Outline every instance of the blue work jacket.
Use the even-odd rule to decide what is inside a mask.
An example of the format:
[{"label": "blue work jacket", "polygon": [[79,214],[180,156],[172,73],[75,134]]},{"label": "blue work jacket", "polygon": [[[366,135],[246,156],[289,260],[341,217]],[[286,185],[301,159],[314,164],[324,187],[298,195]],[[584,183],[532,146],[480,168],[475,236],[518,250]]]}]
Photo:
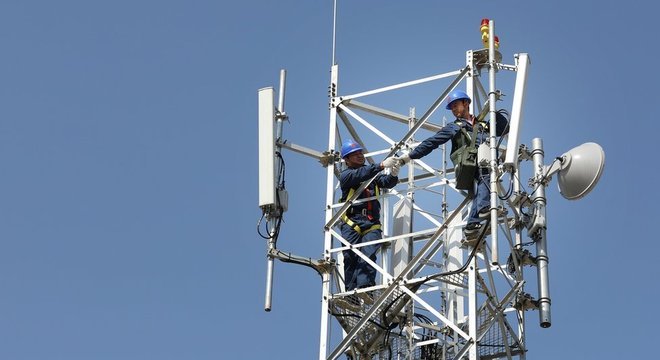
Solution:
[{"label": "blue work jacket", "polygon": [[[411,159],[419,159],[427,155],[444,143],[451,140],[451,154],[460,147],[460,138],[461,128],[465,128],[469,135],[473,137],[473,126],[467,120],[459,118],[452,123],[448,124],[442,128],[434,135],[425,140],[409,153]],[[508,132],[508,119],[498,112],[496,115],[496,136],[502,136]],[[480,122],[478,130],[476,144],[477,146],[487,140],[490,135],[487,122]]]},{"label": "blue work jacket", "polygon": [[[351,189],[356,190],[360,186],[362,182],[366,181],[376,176],[374,180],[357,199],[371,197],[376,195],[376,185],[380,188],[393,188],[398,182],[398,177],[390,175],[380,174],[381,169],[379,164],[364,165],[358,168],[347,168],[342,171],[340,175],[340,186],[342,193],[341,201],[345,201]],[[370,201],[355,204],[348,209],[346,214],[349,218],[354,219],[362,218],[361,214],[364,209],[370,208],[369,212],[372,217],[369,221],[375,223],[379,221],[380,213],[380,205],[379,201],[374,199]]]}]

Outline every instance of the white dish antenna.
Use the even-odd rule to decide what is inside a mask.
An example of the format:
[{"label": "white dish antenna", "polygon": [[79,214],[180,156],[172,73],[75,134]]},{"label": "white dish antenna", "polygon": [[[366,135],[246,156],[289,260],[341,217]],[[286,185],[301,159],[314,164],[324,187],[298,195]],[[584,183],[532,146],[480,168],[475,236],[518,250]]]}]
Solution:
[{"label": "white dish antenna", "polygon": [[569,200],[576,200],[581,198],[588,194],[597,184],[603,172],[605,160],[605,155],[603,149],[599,144],[589,142],[574,148],[568,152],[562,155],[561,168],[558,174],[558,184],[559,190],[563,197]]}]

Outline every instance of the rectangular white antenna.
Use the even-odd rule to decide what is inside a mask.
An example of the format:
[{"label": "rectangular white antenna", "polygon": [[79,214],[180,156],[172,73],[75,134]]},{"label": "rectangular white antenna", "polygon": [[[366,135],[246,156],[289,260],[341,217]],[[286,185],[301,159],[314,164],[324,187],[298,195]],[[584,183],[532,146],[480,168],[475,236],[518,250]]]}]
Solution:
[{"label": "rectangular white antenna", "polygon": [[259,160],[259,206],[262,208],[274,206],[276,201],[275,196],[275,147],[274,128],[275,122],[274,89],[271,87],[267,87],[258,90],[259,120],[258,132]]},{"label": "rectangular white antenna", "polygon": [[506,167],[516,167],[517,161],[520,129],[522,125],[523,115],[523,110],[522,108],[525,96],[525,88],[527,77],[527,69],[530,61],[527,53],[517,54],[517,73],[515,85],[514,94],[511,112],[510,126],[507,144],[507,150],[504,165]]}]

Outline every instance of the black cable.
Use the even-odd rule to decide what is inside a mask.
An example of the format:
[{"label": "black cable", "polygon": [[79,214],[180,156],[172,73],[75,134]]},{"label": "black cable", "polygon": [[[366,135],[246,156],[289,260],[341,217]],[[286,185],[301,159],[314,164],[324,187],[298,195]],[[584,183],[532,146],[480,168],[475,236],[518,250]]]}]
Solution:
[{"label": "black cable", "polygon": [[509,188],[504,195],[499,195],[498,193],[498,198],[501,200],[508,200],[511,196],[513,193],[513,180],[511,180],[510,183]]},{"label": "black cable", "polygon": [[393,305],[404,295],[405,295],[405,292],[400,293],[395,299],[386,306],[383,312],[383,314],[386,314],[392,306]]},{"label": "black cable", "polygon": [[[475,245],[468,258],[466,262],[458,269],[430,276],[419,285],[423,284],[428,281],[436,278],[458,274],[464,272],[467,268],[480,247],[484,241],[485,237],[485,232],[483,232],[481,236]],[[405,295],[405,291],[396,297],[385,309],[385,313],[401,296]],[[484,229],[490,224],[490,220],[487,220],[483,227]]]},{"label": "black cable", "polygon": [[521,243],[520,246],[523,247],[535,244],[535,242],[533,241],[532,241],[525,243]]},{"label": "black cable", "polygon": [[[423,283],[430,280],[435,278],[458,274],[464,272],[467,268],[472,260],[472,259],[476,254],[479,248],[485,240],[485,232],[483,232],[481,236],[475,245],[468,258],[466,262],[458,269],[442,273],[428,277]],[[487,221],[484,225],[483,229],[487,228],[491,221]]]},{"label": "black cable", "polygon": [[282,216],[279,216],[276,221],[273,232],[272,238],[275,246],[279,237],[281,224],[282,222]]},{"label": "black cable", "polygon": [[[311,259],[307,260],[307,262],[296,259],[292,257],[290,253],[288,254],[284,253],[281,251],[277,249],[274,250],[277,251],[278,255],[276,258],[281,261],[285,263],[291,263],[300,265],[308,267],[316,271],[319,276],[323,277],[324,273],[318,268],[312,264],[312,260]],[[283,254],[289,257],[287,258],[283,257],[282,253]]]},{"label": "black cable", "polygon": [[[360,315],[349,313],[351,314],[341,314],[330,312],[330,315],[337,317],[354,317],[360,319],[362,319],[362,316],[358,316]],[[390,329],[386,327],[371,319],[368,319],[368,323],[369,322],[384,330],[388,330]]]},{"label": "black cable", "polygon": [[276,155],[279,161],[279,171],[278,175],[277,184],[278,189],[285,189],[285,163],[283,158],[280,152],[276,152]]},{"label": "black cable", "polygon": [[281,225],[283,221],[283,215],[284,209],[281,205],[280,191],[285,189],[285,163],[281,154],[278,150],[275,154],[279,162],[279,170],[276,183],[276,202],[278,205],[277,211],[278,215],[271,234],[268,221],[265,225],[266,235],[263,234],[261,230],[261,224],[268,211],[266,210],[262,211],[262,215],[257,224],[257,232],[259,236],[265,239],[272,239],[276,245],[279,236]]},{"label": "black cable", "polygon": [[[475,245],[468,258],[464,265],[460,268],[455,270],[446,272],[431,276],[422,282],[422,284],[430,280],[440,277],[448,276],[457,274],[461,273],[465,271],[476,254],[479,248],[482,244],[485,238],[485,232],[480,238]],[[384,314],[406,293],[403,293],[398,295],[395,299],[386,306],[383,312]],[[432,323],[428,317],[423,317],[427,319],[423,319],[421,314],[415,314],[415,316],[422,320],[427,320],[430,325]],[[507,198],[512,194],[513,184],[510,185],[510,191],[509,189],[503,200]],[[484,181],[483,174],[479,174],[482,181]],[[501,144],[502,139],[501,137],[498,145],[498,149]],[[490,221],[485,223],[485,227],[489,226]],[[351,314],[347,315],[342,316],[352,316],[359,317],[356,315]],[[502,108],[501,112],[508,114],[505,109],[504,111]],[[508,127],[508,122],[507,122],[504,133]],[[384,328],[384,327],[378,324],[379,327]],[[387,336],[389,336],[389,330]],[[391,349],[390,351],[390,357],[391,355]],[[489,188],[487,184],[485,185]]]},{"label": "black cable", "polygon": [[496,111],[497,113],[501,115],[507,119],[507,123],[501,135],[496,148],[498,152],[498,158],[499,156],[499,148],[503,140],[503,135],[507,134],[510,122],[509,121],[509,115],[508,111],[504,109],[501,109]]},{"label": "black cable", "polygon": [[[501,110],[497,110],[497,113],[505,118],[507,121],[506,125],[500,137],[496,147],[497,155],[498,160],[499,158],[499,150],[501,145],[504,138],[504,135],[508,133],[510,122],[509,115],[508,111],[504,109],[499,109]],[[513,192],[513,178],[510,183],[509,189],[504,196],[499,198],[502,200],[506,200],[510,197]],[[511,173],[510,177],[513,177],[513,173]],[[514,148],[513,151],[518,151]],[[513,149],[508,149],[511,151]]]},{"label": "black cable", "polygon": [[[503,140],[508,131],[509,125],[510,124],[508,120],[509,113],[505,109],[501,109],[496,111],[500,115],[506,118],[507,120],[505,127],[502,132],[502,134],[499,138],[496,148],[496,159],[499,159],[499,150]],[[505,200],[509,198],[513,191],[513,184],[511,181],[509,188],[504,196],[498,196],[501,200]],[[485,183],[487,189],[490,193],[491,190],[489,186],[489,183],[484,180],[484,174],[479,173],[479,176],[481,181]],[[485,133],[485,129],[481,126],[480,131]]]},{"label": "black cable", "polygon": [[413,316],[428,324],[432,324],[433,323],[431,319],[425,315],[416,313]]},{"label": "black cable", "polygon": [[266,211],[262,212],[262,215],[258,221],[257,226],[257,232],[262,238],[266,239],[270,239],[270,235],[263,235],[260,229],[260,227],[261,223],[265,216],[265,212]]},{"label": "black cable", "polygon": [[391,330],[388,330],[383,338],[383,341],[381,347],[387,350],[388,352],[388,359],[391,359],[392,357],[392,350],[390,342],[389,344],[389,339],[391,332]]}]

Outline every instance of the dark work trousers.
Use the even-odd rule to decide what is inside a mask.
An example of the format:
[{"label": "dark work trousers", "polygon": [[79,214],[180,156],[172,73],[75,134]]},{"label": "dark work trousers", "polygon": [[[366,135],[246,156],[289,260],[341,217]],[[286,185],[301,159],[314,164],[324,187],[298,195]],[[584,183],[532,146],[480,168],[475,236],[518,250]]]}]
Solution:
[{"label": "dark work trousers", "polygon": [[[346,291],[367,287],[375,285],[375,281],[377,272],[373,267],[366,262],[352,250],[343,251],[344,263],[344,274]],[[342,222],[341,229],[342,237],[352,244],[356,245],[362,243],[382,239],[382,231],[379,229],[370,231],[362,235],[346,224]],[[358,248],[357,250],[360,251],[370,259],[375,262],[377,258],[376,254],[381,244],[375,244]]]},{"label": "dark work trousers", "polygon": [[485,208],[490,209],[490,193],[489,189],[490,177],[490,172],[486,169],[478,169],[475,178],[477,184],[476,189],[476,193],[472,203],[467,223],[479,223],[478,212]]}]

